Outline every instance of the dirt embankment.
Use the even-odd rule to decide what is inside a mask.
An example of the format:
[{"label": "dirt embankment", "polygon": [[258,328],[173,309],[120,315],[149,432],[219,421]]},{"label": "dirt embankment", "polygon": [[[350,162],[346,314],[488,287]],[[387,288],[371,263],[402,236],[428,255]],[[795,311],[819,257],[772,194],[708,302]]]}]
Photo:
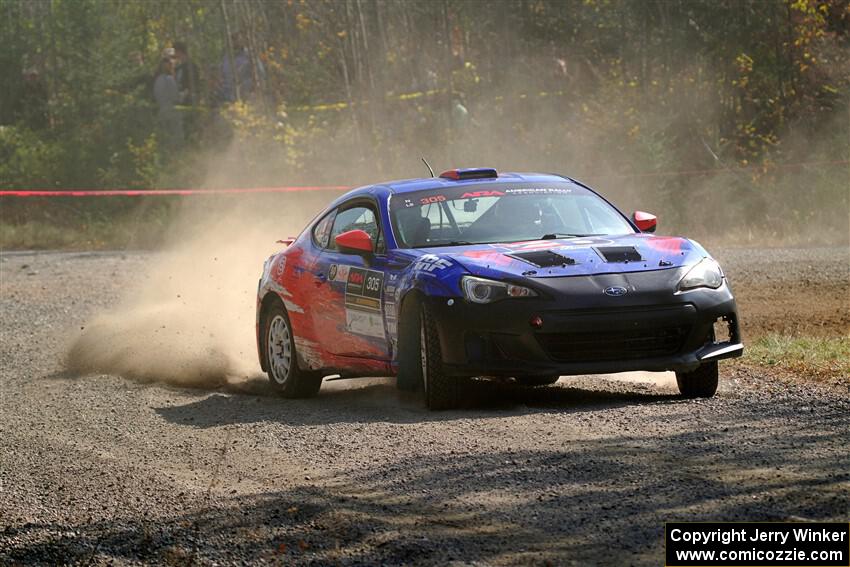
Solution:
[{"label": "dirt embankment", "polygon": [[843,336],[850,333],[850,249],[839,247],[826,248],[761,248],[723,249],[714,251],[730,280],[737,300],[745,339],[753,339],[772,333],[795,335],[828,336]]}]

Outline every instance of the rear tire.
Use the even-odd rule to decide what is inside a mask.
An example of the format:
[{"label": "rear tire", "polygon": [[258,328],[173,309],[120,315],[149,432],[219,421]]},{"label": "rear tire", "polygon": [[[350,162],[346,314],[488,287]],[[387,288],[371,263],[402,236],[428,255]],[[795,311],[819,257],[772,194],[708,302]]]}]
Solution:
[{"label": "rear tire", "polygon": [[679,390],[682,396],[686,398],[711,398],[716,392],[719,381],[719,374],[718,361],[703,364],[693,371],[687,372],[676,372],[676,378]]},{"label": "rear tire", "polygon": [[420,313],[419,340],[421,373],[423,378],[425,401],[428,408],[432,410],[454,409],[458,403],[458,380],[454,377],[446,375],[443,368],[439,338],[436,322],[426,305],[422,305]]},{"label": "rear tire", "polygon": [[518,383],[528,387],[532,387],[552,385],[558,381],[560,377],[558,374],[553,376],[519,376],[515,378]]},{"label": "rear tire", "polygon": [[323,376],[303,371],[298,367],[297,358],[291,324],[285,308],[282,304],[276,303],[267,309],[263,318],[263,324],[262,343],[266,359],[269,379],[273,387],[286,398],[303,398],[315,396],[320,389]]}]

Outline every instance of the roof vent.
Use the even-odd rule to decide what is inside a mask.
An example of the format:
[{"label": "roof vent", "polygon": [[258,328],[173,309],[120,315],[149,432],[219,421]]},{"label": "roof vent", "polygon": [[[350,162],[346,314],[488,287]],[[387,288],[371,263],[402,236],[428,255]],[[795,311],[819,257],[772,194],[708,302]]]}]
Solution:
[{"label": "roof vent", "polygon": [[466,168],[464,169],[453,169],[444,171],[440,175],[441,178],[455,180],[479,179],[490,178],[497,178],[499,173],[493,168]]}]

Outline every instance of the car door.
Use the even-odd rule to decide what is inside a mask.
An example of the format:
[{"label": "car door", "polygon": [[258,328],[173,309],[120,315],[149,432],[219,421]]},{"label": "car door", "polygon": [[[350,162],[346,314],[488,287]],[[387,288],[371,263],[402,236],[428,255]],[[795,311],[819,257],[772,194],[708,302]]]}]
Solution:
[{"label": "car door", "polygon": [[[342,205],[337,209],[329,235],[312,270],[319,291],[324,295],[325,285],[334,301],[324,304],[322,309],[313,310],[314,328],[321,334],[321,342],[327,352],[337,356],[388,360],[390,356],[384,313],[385,309],[383,298],[386,260],[382,233],[376,205],[373,201],[360,199]],[[337,249],[334,239],[340,234],[355,229],[363,230],[371,236],[375,245],[374,253],[361,255],[345,253]]]}]

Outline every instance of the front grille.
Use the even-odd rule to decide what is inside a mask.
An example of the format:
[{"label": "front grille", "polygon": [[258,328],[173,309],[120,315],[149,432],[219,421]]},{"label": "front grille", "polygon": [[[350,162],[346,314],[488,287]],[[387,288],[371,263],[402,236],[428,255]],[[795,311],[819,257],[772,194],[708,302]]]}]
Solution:
[{"label": "front grille", "polygon": [[550,357],[558,361],[567,362],[586,362],[648,358],[673,355],[679,352],[690,331],[691,326],[670,326],[662,328],[618,331],[555,333],[541,333],[537,335],[538,341]]}]

